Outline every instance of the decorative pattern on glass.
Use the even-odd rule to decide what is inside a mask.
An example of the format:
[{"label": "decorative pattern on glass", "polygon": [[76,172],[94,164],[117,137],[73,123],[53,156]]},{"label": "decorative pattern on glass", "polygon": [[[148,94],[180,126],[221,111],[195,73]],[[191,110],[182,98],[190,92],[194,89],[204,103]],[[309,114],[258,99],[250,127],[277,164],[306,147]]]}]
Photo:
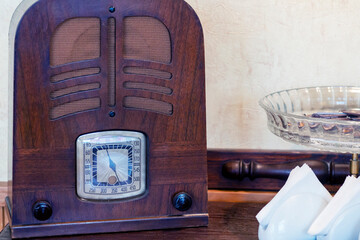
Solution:
[{"label": "decorative pattern on glass", "polygon": [[116,131],[102,132],[88,134],[80,136],[77,141],[77,171],[78,175],[77,192],[80,198],[99,200],[122,199],[141,195],[145,192],[146,178],[145,145],[145,136],[139,132]]}]

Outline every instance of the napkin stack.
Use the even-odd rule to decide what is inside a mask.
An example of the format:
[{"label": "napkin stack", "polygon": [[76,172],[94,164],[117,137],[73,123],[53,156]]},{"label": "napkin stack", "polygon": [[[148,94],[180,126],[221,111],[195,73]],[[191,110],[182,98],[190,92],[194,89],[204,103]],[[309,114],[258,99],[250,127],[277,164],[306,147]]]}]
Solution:
[{"label": "napkin stack", "polygon": [[312,224],[308,231],[309,234],[318,235],[317,239],[336,240],[340,239],[342,240],[359,239],[360,225],[360,179],[349,175],[342,186],[330,202],[319,215]]},{"label": "napkin stack", "polygon": [[[292,170],[284,186],[272,200],[258,213],[256,217],[259,223],[259,240],[269,240],[273,239],[280,240],[284,239],[289,240],[299,239],[304,240],[311,239],[315,239],[314,231],[308,232],[311,225],[330,201],[332,197],[326,189],[320,182],[314,173],[306,163],[301,167],[297,167]],[[320,229],[316,227],[315,230]]]}]

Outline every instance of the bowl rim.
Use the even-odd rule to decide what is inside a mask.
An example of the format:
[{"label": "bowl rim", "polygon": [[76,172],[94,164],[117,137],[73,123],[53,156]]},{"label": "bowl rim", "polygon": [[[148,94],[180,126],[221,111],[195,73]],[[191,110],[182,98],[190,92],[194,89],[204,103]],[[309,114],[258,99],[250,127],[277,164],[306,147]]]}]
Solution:
[{"label": "bowl rim", "polygon": [[280,95],[280,93],[292,91],[295,91],[309,89],[315,89],[334,88],[338,89],[342,88],[349,89],[357,89],[360,95],[360,87],[354,86],[339,85],[335,86],[328,86],[324,85],[326,86],[303,87],[288,89],[282,90],[268,94],[259,100],[258,103],[265,111],[278,114],[278,115],[295,118],[305,120],[310,120],[316,122],[323,122],[331,124],[338,123],[336,124],[347,125],[356,125],[360,126],[360,121],[348,121],[332,119],[320,118],[315,118],[307,116],[299,115],[291,113],[284,112],[270,107],[265,102],[265,101],[268,97],[276,95]]}]

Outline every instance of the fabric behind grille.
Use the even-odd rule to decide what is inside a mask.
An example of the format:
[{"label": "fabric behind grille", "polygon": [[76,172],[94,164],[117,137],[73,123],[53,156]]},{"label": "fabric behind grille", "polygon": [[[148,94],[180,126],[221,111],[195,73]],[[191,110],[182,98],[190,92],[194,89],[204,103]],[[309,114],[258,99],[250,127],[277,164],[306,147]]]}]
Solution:
[{"label": "fabric behind grille", "polygon": [[99,89],[101,85],[99,84],[101,83],[95,82],[97,83],[84,84],[78,85],[71,87],[61,89],[54,91],[50,94],[51,98],[56,98],[70,94],[84,92],[82,91],[87,91],[97,89]]},{"label": "fabric behind grille", "polygon": [[154,69],[150,69],[141,67],[124,67],[123,72],[129,74],[135,74],[148,76],[153,77],[170,80],[172,78],[172,74],[168,72]]},{"label": "fabric behind grille", "polygon": [[109,99],[108,97],[109,106],[115,106],[116,104],[116,23],[115,18],[109,18],[107,22],[108,26],[107,46],[108,52],[108,91]]},{"label": "fabric behind grille", "polygon": [[171,95],[173,91],[173,90],[167,87],[160,86],[153,84],[144,83],[136,82],[124,82],[123,87],[129,89],[135,89],[149,91],[162,94]]},{"label": "fabric behind grille", "polygon": [[123,52],[124,58],[128,59],[132,59],[152,61],[167,63],[171,63],[171,42],[169,32],[165,25],[157,19],[150,17],[128,17],[124,19],[124,25],[123,29],[124,33],[124,45]]},{"label": "fabric behind grille", "polygon": [[84,69],[81,69],[63,73],[56,75],[52,76],[50,79],[51,82],[54,83],[65,80],[77,77],[86,76],[95,74],[100,73],[100,68],[88,68]]},{"label": "fabric behind grille", "polygon": [[91,98],[87,99],[84,99],[67,103],[57,106],[51,109],[50,114],[50,119],[54,119],[76,113],[85,111],[99,108],[101,104],[100,102],[100,98]]},{"label": "fabric behind grille", "polygon": [[100,55],[100,19],[96,18],[74,18],[65,21],[58,27],[53,35],[51,40],[50,53],[50,65],[55,66],[62,65],[68,63],[85,60],[98,58]]},{"label": "fabric behind grille", "polygon": [[123,105],[123,106],[127,108],[140,110],[151,111],[164,114],[167,115],[172,115],[173,113],[173,105],[169,103],[152,99],[138,97],[134,97],[129,96],[125,97],[124,96]]}]

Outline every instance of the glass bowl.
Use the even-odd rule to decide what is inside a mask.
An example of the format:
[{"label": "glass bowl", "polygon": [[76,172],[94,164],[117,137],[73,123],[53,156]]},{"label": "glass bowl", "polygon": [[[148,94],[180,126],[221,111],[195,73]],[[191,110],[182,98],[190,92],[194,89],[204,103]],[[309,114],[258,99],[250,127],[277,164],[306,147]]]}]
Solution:
[{"label": "glass bowl", "polygon": [[342,111],[354,110],[360,113],[360,87],[342,86],[333,86],[331,87],[318,87],[300,88],[280,91],[268,95],[261,99],[259,103],[261,107],[265,109],[267,117],[268,128],[276,135],[290,142],[314,147],[323,150],[348,153],[360,153],[360,118],[353,118],[348,116],[339,118],[319,118],[316,114],[324,116],[327,114],[341,114]]}]

